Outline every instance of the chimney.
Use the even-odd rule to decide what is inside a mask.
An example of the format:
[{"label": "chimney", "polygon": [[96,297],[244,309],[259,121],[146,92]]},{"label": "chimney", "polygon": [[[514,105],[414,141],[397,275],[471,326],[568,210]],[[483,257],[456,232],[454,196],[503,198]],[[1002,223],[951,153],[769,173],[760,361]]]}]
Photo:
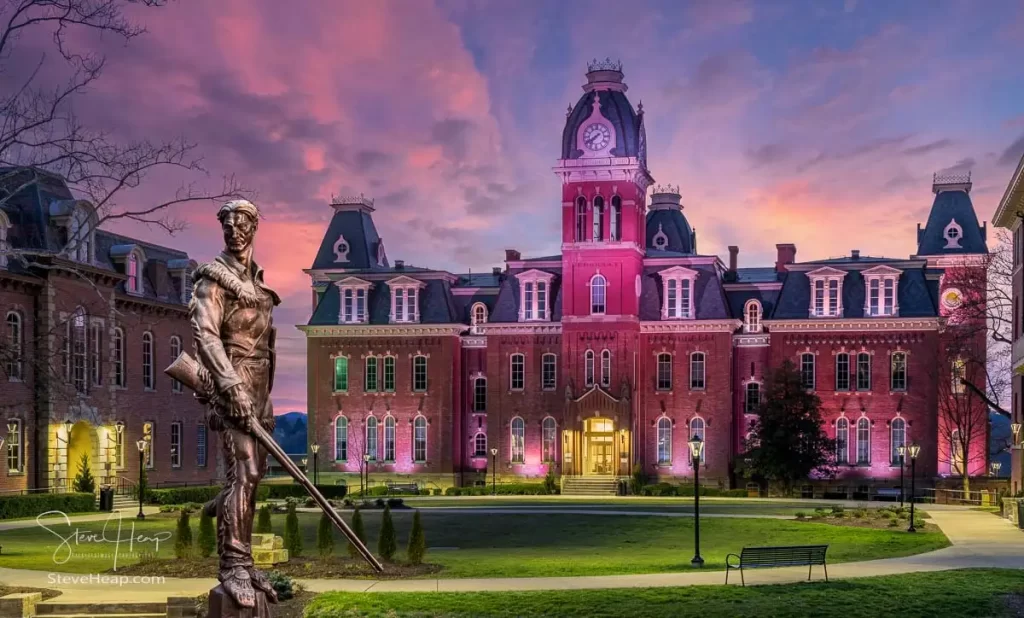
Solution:
[{"label": "chimney", "polygon": [[785,243],[781,244],[777,244],[777,254],[776,271],[780,273],[787,271],[786,266],[795,262],[796,248],[794,244]]},{"label": "chimney", "polygon": [[403,270],[404,268],[404,260],[395,260],[394,265],[394,269],[397,270]]},{"label": "chimney", "polygon": [[737,258],[739,250],[737,246],[729,246],[728,248],[730,256],[729,259],[729,272],[735,273],[737,270]]},{"label": "chimney", "polygon": [[858,249],[855,249],[851,250],[851,258],[854,260],[859,260],[860,258],[860,252]]},{"label": "chimney", "polygon": [[501,268],[497,266],[492,268],[492,274],[495,276],[500,276],[503,272],[502,266]]},{"label": "chimney", "polygon": [[518,261],[521,259],[521,254],[517,250],[511,249],[505,249],[505,262]]}]

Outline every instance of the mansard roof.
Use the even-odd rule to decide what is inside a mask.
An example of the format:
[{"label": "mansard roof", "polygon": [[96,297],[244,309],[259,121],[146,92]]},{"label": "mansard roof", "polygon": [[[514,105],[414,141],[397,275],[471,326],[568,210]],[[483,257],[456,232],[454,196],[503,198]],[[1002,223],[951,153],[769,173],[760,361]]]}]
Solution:
[{"label": "mansard roof", "polygon": [[744,319],[744,308],[747,302],[752,299],[759,301],[762,307],[762,317],[766,318],[770,317],[775,309],[781,290],[776,290],[743,289],[741,290],[727,290],[726,295],[731,313],[733,318],[740,319]]},{"label": "mansard roof", "polygon": [[[980,225],[968,191],[969,183],[966,189],[952,190],[939,190],[935,197],[926,225],[918,230],[918,247],[916,255],[923,256],[969,254],[982,254],[988,252],[986,241],[986,229]],[[960,227],[960,236],[956,242],[950,243],[947,238],[946,229],[953,222]]]},{"label": "mansard roof", "polygon": [[[462,322],[461,310],[453,298],[448,280],[441,278],[419,279],[423,286],[418,297],[420,323],[429,324],[449,324]],[[386,324],[390,323],[391,299],[391,291],[387,280],[374,280],[370,289],[367,304],[369,324]],[[341,302],[339,285],[328,285],[307,324],[312,325],[335,325],[340,323],[340,314]]]},{"label": "mansard roof", "polygon": [[[688,222],[680,209],[659,209],[648,212],[646,219],[646,241],[645,246],[648,252],[654,251],[674,252],[686,255],[691,255],[695,253],[695,241],[694,234]],[[666,244],[660,246],[654,240],[662,234],[666,240]]]},{"label": "mansard roof", "polygon": [[[385,270],[390,267],[385,254],[382,265],[378,263],[378,253],[381,241],[371,215],[372,208],[338,208],[332,217],[312,265],[312,269],[347,269]],[[335,248],[338,240],[343,236],[348,246],[348,251],[344,261],[339,261]]]},{"label": "mansard roof", "polygon": [[781,279],[780,274],[775,267],[750,267],[746,268],[736,268],[737,275],[733,283],[778,283]]},{"label": "mansard roof", "polygon": [[562,313],[562,294],[561,267],[546,267],[539,269],[510,269],[507,275],[502,282],[489,321],[505,323],[517,322],[519,318],[519,308],[521,299],[519,279],[514,275],[529,271],[538,270],[554,275],[550,284],[551,306],[551,321],[560,321]]},{"label": "mansard roof", "polygon": [[[686,268],[699,272],[694,284],[694,296],[695,320],[728,319],[731,315],[724,291],[716,269],[713,264],[680,264]],[[640,321],[658,321],[662,319],[661,311],[663,302],[664,286],[659,273],[671,267],[659,266],[645,266],[641,280],[640,310],[639,315]]]},{"label": "mansard roof", "polygon": [[[936,279],[926,277],[926,270],[920,261],[915,268],[905,268],[900,264],[902,272],[899,279],[897,294],[900,317],[933,317],[938,315],[937,295],[938,283]],[[806,271],[792,269],[786,274],[783,286],[770,319],[808,319],[811,296],[810,281]],[[842,292],[843,318],[864,318],[865,293],[866,294],[865,282],[861,269],[848,269],[843,279]],[[766,311],[765,318],[770,318]]]}]

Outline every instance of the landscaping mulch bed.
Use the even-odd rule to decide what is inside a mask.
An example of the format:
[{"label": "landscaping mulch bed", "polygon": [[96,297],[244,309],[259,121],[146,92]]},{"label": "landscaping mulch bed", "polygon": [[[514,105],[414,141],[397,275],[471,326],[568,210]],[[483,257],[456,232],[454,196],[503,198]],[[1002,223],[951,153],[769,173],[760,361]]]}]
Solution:
[{"label": "landscaping mulch bed", "polygon": [[63,593],[57,590],[32,588],[0,586],[0,597],[10,594],[21,593],[26,593],[37,592],[41,593],[44,600],[59,596]]},{"label": "landscaping mulch bed", "polygon": [[[265,571],[275,571],[299,579],[363,579],[398,579],[428,575],[440,572],[443,566],[432,564],[411,565],[399,562],[384,562],[385,571],[379,574],[375,572],[363,561],[337,557],[326,559],[307,557],[298,557],[272,567],[266,567]],[[133,565],[119,567],[116,573],[128,575],[158,575],[170,577],[191,578],[201,577],[216,578],[218,570],[218,563],[215,557],[204,559],[163,559],[143,561]]]},{"label": "landscaping mulch bed", "polygon": [[[280,601],[276,604],[270,606],[272,618],[302,618],[306,607],[316,595],[316,593],[305,591],[298,591],[288,600]],[[198,614],[198,618],[207,618],[208,606],[208,602],[205,594],[197,600]]]},{"label": "landscaping mulch bed", "polygon": [[[797,521],[822,523],[841,526],[885,530],[905,530],[910,524],[909,518],[897,518],[898,526],[890,526],[890,517],[878,517],[873,512],[861,517],[855,517],[850,511],[846,511],[841,517],[833,515],[820,516],[812,514],[804,519],[797,519]],[[917,530],[932,532],[940,530],[937,526],[929,523],[917,526]]]}]

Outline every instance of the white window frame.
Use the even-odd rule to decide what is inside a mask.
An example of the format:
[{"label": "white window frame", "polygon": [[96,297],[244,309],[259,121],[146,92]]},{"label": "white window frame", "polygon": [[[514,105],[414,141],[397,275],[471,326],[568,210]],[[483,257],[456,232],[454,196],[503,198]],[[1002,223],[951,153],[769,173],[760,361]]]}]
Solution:
[{"label": "white window frame", "polygon": [[[859,392],[869,392],[872,388],[872,355],[868,352],[862,351],[856,354],[856,390]],[[866,372],[862,373],[862,361],[866,363]],[[862,376],[866,379],[862,381]]]},{"label": "white window frame", "polygon": [[[342,355],[333,358],[332,371],[332,392],[337,393],[347,393],[350,385],[349,362],[348,357]],[[344,388],[339,389],[339,370],[339,365],[344,365]]]},{"label": "white window frame", "polygon": [[531,269],[515,275],[520,287],[519,322],[542,321],[549,321],[551,312],[551,285],[554,275],[537,269]]},{"label": "white window frame", "polygon": [[395,356],[391,355],[386,355],[381,359],[380,368],[379,383],[381,392],[392,393],[396,391],[397,375],[397,360]]},{"label": "white window frame", "polygon": [[[695,416],[688,422],[689,434],[689,440],[693,440],[697,434],[705,446],[701,449],[699,463],[706,464],[706,454],[708,451],[706,426],[706,422],[701,416]],[[690,459],[692,466],[692,457]]]},{"label": "white window frame", "polygon": [[[807,390],[811,391],[816,390],[816,356],[813,352],[805,351],[800,354],[798,358],[799,362],[799,367],[801,378],[801,386]],[[810,357],[811,377],[811,384],[809,387],[804,379],[805,375],[804,363],[808,356]]]},{"label": "white window frame", "polygon": [[348,277],[334,283],[339,290],[339,324],[354,324],[367,323],[369,319],[369,300],[372,283],[355,277]]},{"label": "white window frame", "polygon": [[[656,370],[655,374],[656,380],[655,386],[657,391],[671,391],[673,386],[673,369],[674,359],[671,353],[663,352],[656,355]],[[667,367],[667,386],[663,386],[662,375],[662,370],[663,366]]]},{"label": "white window frame", "polygon": [[745,303],[744,310],[744,333],[760,333],[762,329],[761,323],[762,317],[762,305],[757,299],[750,299]]},{"label": "white window frame", "polygon": [[899,315],[898,292],[898,285],[902,271],[885,265],[880,265],[862,272],[865,283],[865,296],[864,315],[870,317],[895,317]]},{"label": "white window frame", "polygon": [[126,343],[124,331],[121,327],[115,327],[114,332],[114,386],[118,388],[126,388],[127,384],[126,375]]},{"label": "white window frame", "polygon": [[5,322],[7,343],[10,350],[9,357],[6,362],[6,373],[9,381],[20,381],[24,379],[24,319],[19,311],[8,311]]},{"label": "white window frame", "polygon": [[662,320],[695,319],[695,286],[699,275],[698,271],[680,266],[675,266],[658,272],[662,280],[663,289],[662,300]]},{"label": "white window frame", "polygon": [[593,233],[592,240],[595,242],[600,242],[605,240],[604,235],[605,228],[604,223],[605,204],[603,196],[597,195],[592,202],[592,213]]},{"label": "white window frame", "polygon": [[[856,426],[856,465],[866,466],[871,464],[871,421],[866,417],[861,416],[857,421]],[[862,434],[862,428],[866,427],[866,436]],[[861,457],[863,451],[865,458]]]},{"label": "white window frame", "polygon": [[842,465],[849,465],[849,452],[850,442],[849,437],[850,425],[849,420],[845,417],[841,417],[836,420],[836,430],[835,434],[836,446],[836,463]]},{"label": "white window frame", "polygon": [[587,209],[585,197],[579,196],[575,202],[575,209],[574,213],[575,221],[575,242],[580,243],[587,241],[587,234],[586,215]]},{"label": "white window frame", "polygon": [[419,309],[421,297],[421,291],[427,286],[424,282],[405,276],[401,276],[386,281],[391,292],[391,306],[389,319],[390,323],[419,323],[420,319]]},{"label": "white window frame", "polygon": [[600,273],[596,273],[591,278],[588,284],[590,304],[589,315],[606,315],[608,307],[608,281],[606,277]]},{"label": "white window frame", "polygon": [[349,423],[347,418],[343,413],[335,417],[333,425],[334,429],[334,461],[339,462],[348,462]]},{"label": "white window frame", "polygon": [[[901,417],[894,417],[890,423],[890,464],[896,466],[900,465],[900,458],[897,449],[901,446],[906,446],[907,442],[906,438],[907,434],[907,422]],[[899,429],[899,439],[897,439],[897,426]]]},{"label": "white window frame", "polygon": [[[846,272],[830,267],[824,267],[806,273],[810,283],[809,316],[813,318],[834,318],[843,316],[843,283]],[[834,299],[832,292],[834,288],[835,292]]]},{"label": "white window frame", "polygon": [[[6,449],[5,460],[8,475],[16,475],[25,474],[24,437],[24,426],[21,418],[9,418],[4,425],[3,430],[6,435],[6,439],[4,445]],[[17,424],[15,432],[10,432],[8,426],[11,423]],[[70,439],[70,435],[66,438]]]},{"label": "white window frame", "polygon": [[[519,352],[510,354],[509,371],[510,378],[509,387],[511,391],[523,391],[525,388],[525,354]],[[518,386],[517,383],[517,363],[518,365]]]},{"label": "white window frame", "polygon": [[[707,354],[702,351],[695,351],[689,354],[689,389],[692,391],[705,391],[707,388],[707,377],[706,373],[707,363]],[[699,385],[695,369],[695,363],[699,363]]]},{"label": "white window frame", "polygon": [[428,423],[426,417],[422,415],[418,415],[414,418],[413,425],[413,448],[412,459],[414,463],[424,463],[427,461],[428,431]]},{"label": "white window frame", "polygon": [[487,323],[488,317],[488,313],[487,306],[481,302],[477,302],[472,305],[470,312],[470,332],[473,334],[478,334],[481,332],[480,325]]},{"label": "white window frame", "polygon": [[657,420],[657,430],[656,434],[657,444],[657,464],[660,466],[670,466],[672,462],[672,421],[668,418],[663,416]]},{"label": "white window frame", "polygon": [[172,468],[181,468],[182,464],[183,434],[183,425],[181,421],[172,421],[170,425],[170,437],[169,441],[170,447],[170,464]]},{"label": "white window frame", "polygon": [[83,307],[79,307],[69,316],[68,331],[71,341],[70,345],[71,361],[69,367],[69,380],[79,394],[86,394],[89,389],[89,372],[88,368],[89,350],[89,318]]},{"label": "white window frame", "polygon": [[396,461],[397,443],[397,422],[394,416],[387,414],[383,420],[384,429],[383,440],[384,444],[383,463],[393,463]]},{"label": "white window frame", "polygon": [[[375,393],[380,390],[381,364],[379,357],[375,356],[367,356],[364,360],[364,378],[363,391],[369,393]],[[371,387],[370,380],[371,374],[373,378],[373,382]]]},{"label": "white window frame", "polygon": [[[143,384],[145,391],[155,391],[155,340],[151,331],[145,331],[142,336],[142,362]],[[147,344],[148,346],[148,354],[147,351]]]},{"label": "white window frame", "polygon": [[69,245],[67,249],[70,258],[80,263],[91,264],[93,260],[93,249],[95,234],[95,217],[91,209],[83,206],[81,202],[77,202],[68,219],[67,228]]},{"label": "white window frame", "polygon": [[610,350],[604,349],[601,353],[601,386],[605,388],[610,388],[611,384],[612,359]]},{"label": "white window frame", "polygon": [[145,290],[145,279],[144,275],[146,258],[142,251],[137,247],[133,247],[129,252],[125,258],[125,289],[128,294],[139,296],[143,295]]},{"label": "white window frame", "polygon": [[88,331],[88,372],[89,376],[88,380],[91,387],[98,387],[102,385],[102,363],[103,321],[92,317],[89,322]]},{"label": "white window frame", "polygon": [[517,416],[510,421],[510,463],[519,464],[525,463],[525,421],[521,417]]},{"label": "white window frame", "polygon": [[[758,412],[761,399],[761,384],[756,381],[751,381],[746,384],[744,388],[744,414],[755,414]],[[756,393],[756,401],[754,401],[752,406],[751,395],[752,390]]]},{"label": "white window frame", "polygon": [[478,458],[482,457],[487,458],[487,438],[486,433],[479,431],[475,435],[473,440],[474,452],[473,457]]},{"label": "white window frame", "polygon": [[[172,363],[177,358],[181,352],[182,347],[181,338],[175,335],[170,338],[170,344],[169,342]],[[172,392],[177,393],[183,393],[183,384],[176,379],[172,379],[171,383],[172,387]]]},{"label": "white window frame", "polygon": [[596,384],[595,375],[595,351],[589,348],[585,353],[584,371],[585,373],[584,382],[586,387],[592,387]]},{"label": "white window frame", "polygon": [[[427,392],[429,388],[429,357],[422,354],[418,354],[413,356],[411,365],[412,369],[411,382],[412,391],[418,393]],[[418,365],[418,359],[423,359],[422,364],[422,387],[418,387],[417,383],[420,372]]]},{"label": "white window frame", "polygon": [[[551,353],[543,353],[541,360],[541,376],[542,390],[547,391],[553,391],[557,389],[557,354]],[[550,367],[550,381],[548,378],[548,370]]]},{"label": "white window frame", "polygon": [[966,379],[967,366],[965,360],[959,356],[952,359],[950,366],[950,376],[951,392],[955,395],[960,395],[964,394],[966,388],[961,381]]},{"label": "white window frame", "polygon": [[558,457],[557,423],[553,417],[547,416],[542,420],[541,429],[542,444],[541,455],[541,463],[550,464],[555,462]]},{"label": "white window frame", "polygon": [[610,201],[611,205],[609,221],[609,240],[613,241],[617,241],[621,240],[622,230],[622,201],[621,197],[617,195],[613,195]]},{"label": "white window frame", "polygon": [[475,413],[486,413],[487,407],[487,377],[479,376],[473,379],[472,410]]},{"label": "white window frame", "polygon": [[[379,454],[380,428],[380,423],[378,419],[371,414],[366,418],[364,432],[365,454],[369,455],[371,461],[378,462]],[[372,431],[372,439],[371,436],[371,429]]]},{"label": "white window frame", "polygon": [[125,469],[125,444],[126,440],[124,427],[122,426],[121,432],[116,430],[112,432],[114,436],[114,449],[113,464],[116,469]]},{"label": "white window frame", "polygon": [[[906,392],[908,389],[908,369],[909,365],[908,354],[906,351],[898,350],[892,352],[890,356],[890,390],[894,392]],[[896,368],[897,358],[901,358],[902,368],[902,385],[897,387],[896,378]]]},{"label": "white window frame", "polygon": [[143,437],[147,442],[146,448],[144,454],[145,467],[150,470],[155,469],[155,421],[144,421],[143,426]]},{"label": "white window frame", "polygon": [[[843,351],[836,354],[835,359],[835,390],[838,392],[849,392],[851,389],[850,352]],[[840,358],[845,358],[845,371],[841,371],[840,364]],[[841,376],[845,379],[845,384],[841,386],[840,381]]]}]

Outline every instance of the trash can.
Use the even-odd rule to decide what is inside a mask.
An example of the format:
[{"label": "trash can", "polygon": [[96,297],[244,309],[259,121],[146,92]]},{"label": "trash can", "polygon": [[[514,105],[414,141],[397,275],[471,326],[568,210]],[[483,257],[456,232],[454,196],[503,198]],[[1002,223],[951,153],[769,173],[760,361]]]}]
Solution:
[{"label": "trash can", "polygon": [[113,511],[113,489],[109,487],[102,487],[100,491],[100,499],[99,510],[109,512]]}]

